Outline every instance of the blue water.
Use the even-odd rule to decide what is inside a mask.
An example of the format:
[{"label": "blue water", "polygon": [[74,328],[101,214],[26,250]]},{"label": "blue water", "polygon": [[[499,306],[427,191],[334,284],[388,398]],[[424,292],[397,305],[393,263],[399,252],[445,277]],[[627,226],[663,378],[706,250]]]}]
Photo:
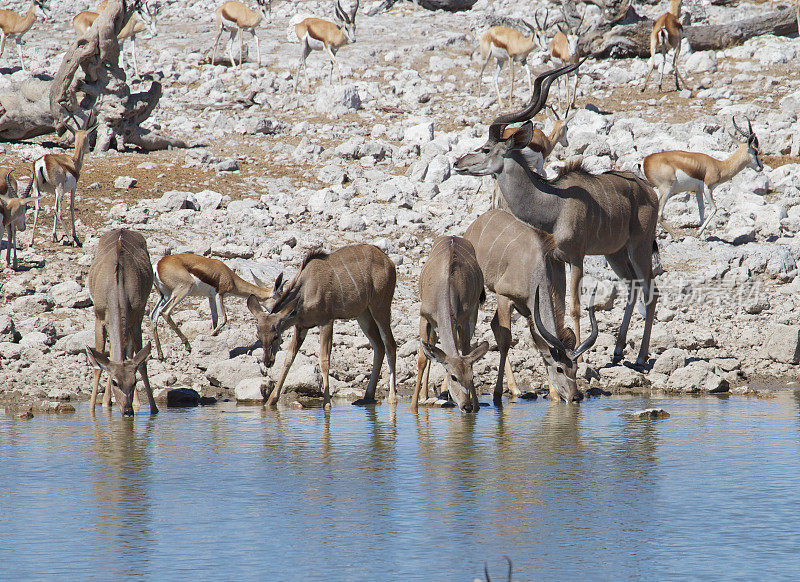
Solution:
[{"label": "blue water", "polygon": [[[596,399],[577,405],[523,402],[470,415],[435,408],[412,415],[406,403],[367,410],[341,404],[331,411],[245,408],[227,404],[200,409],[164,410],[155,417],[121,418],[118,410],[92,418],[84,404],[75,415],[20,420],[0,415],[0,578],[235,580],[471,580],[482,575],[484,559],[489,561],[493,580],[505,580],[504,554],[513,559],[515,580],[562,580],[578,576],[588,580],[653,579],[796,579],[800,572],[800,395],[786,390],[775,399],[720,398]],[[672,414],[668,419],[645,421],[622,417],[619,413],[650,406],[663,407]]]}]

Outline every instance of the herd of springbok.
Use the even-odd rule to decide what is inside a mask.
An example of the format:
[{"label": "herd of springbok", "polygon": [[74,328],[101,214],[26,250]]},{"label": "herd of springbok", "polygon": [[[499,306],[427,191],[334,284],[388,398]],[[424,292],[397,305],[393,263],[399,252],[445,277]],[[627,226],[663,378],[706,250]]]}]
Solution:
[{"label": "herd of springbok", "polygon": [[[628,328],[637,300],[644,305],[644,330],[634,367],[644,371],[649,366],[649,343],[659,292],[654,278],[662,272],[655,235],[667,201],[678,192],[695,192],[703,233],[716,213],[712,190],[747,167],[761,170],[758,141],[748,120],[746,129],[732,121],[744,141],[726,161],[699,152],[667,151],[646,156],[642,163],[643,176],[615,170],[593,175],[576,162],[566,164],[553,179],[544,176],[543,162],[559,143],[565,146],[577,91],[579,69],[586,59],[577,51],[582,22],[575,25],[565,13],[552,40],[547,43],[548,12],[525,24],[531,36],[503,26],[491,26],[480,39],[481,75],[492,57],[498,62],[493,84],[502,107],[498,76],[505,61],[511,68],[509,104],[513,102],[513,63],[520,63],[528,73],[530,100],[522,110],[498,116],[491,124],[485,145],[455,161],[455,172],[475,176],[492,176],[497,180],[491,210],[478,217],[460,236],[446,234],[435,239],[419,279],[420,345],[412,408],[434,401],[427,388],[431,361],[439,362],[447,371],[441,392],[467,413],[480,408],[472,367],[490,348],[489,342],[471,344],[487,289],[496,295],[496,309],[490,324],[501,357],[493,393],[493,404],[501,406],[505,378],[511,396],[520,395],[508,357],[513,310],[525,318],[547,374],[551,398],[571,402],[583,398],[575,380],[580,356],[592,347],[598,335],[592,296],[588,308],[590,332],[581,342],[581,285],[585,255],[602,255],[616,274],[630,285],[611,363],[623,360]],[[330,406],[329,373],[334,321],[356,319],[373,349],[373,365],[365,395],[353,404],[374,404],[384,356],[389,366],[389,402],[396,402],[396,345],[390,322],[396,279],[395,265],[384,252],[369,244],[352,244],[329,253],[318,250],[309,253],[291,282],[279,276],[272,287],[246,282],[221,261],[189,253],[164,256],[153,267],[143,235],[123,228],[102,235],[87,279],[95,311],[95,346],[86,350],[95,369],[91,405],[94,411],[102,369],[109,374],[102,405],[110,406],[112,389],[123,414],[132,414],[139,403],[135,388],[137,375],[141,375],[152,413],[157,411],[146,369],[152,345],[142,343],[142,323],[153,285],[159,296],[151,313],[158,358],[164,358],[157,327],[162,318],[191,352],[191,344],[172,318],[172,311],[188,296],[208,297],[214,336],[228,322],[223,300],[227,294],[243,297],[254,319],[263,355],[263,374],[274,364],[284,331],[294,329],[278,382],[264,400],[270,406],[279,400],[288,372],[310,328],[319,328],[324,407]],[[55,194],[53,241],[57,241],[62,197],[69,192],[73,243],[80,247],[74,220],[75,193],[91,135],[96,126],[94,111],[80,123],[70,112],[67,127],[74,137],[74,154],[47,154],[32,162],[30,183],[20,197],[11,171],[0,186],[1,229],[8,235],[7,263],[17,269],[17,231],[24,231],[27,205],[35,204],[31,247],[42,196]],[[330,59],[332,80],[338,48],[355,40],[356,3],[348,10],[337,0],[334,11],[341,24],[309,17],[291,27],[302,47],[294,88],[311,50],[324,50]],[[218,30],[211,57],[213,64],[222,32],[230,31],[228,51],[231,66],[237,66],[232,46],[239,35],[239,68],[243,61],[242,35],[246,30],[255,38],[260,66],[257,27],[269,14],[270,0],[257,0],[258,12],[235,0],[223,3],[216,12]],[[676,68],[681,38],[680,0],[670,0],[670,11],[655,21],[651,36],[650,80],[656,53],[672,48],[676,86],[686,83]],[[0,10],[2,42],[11,34],[20,49],[20,38],[34,22],[36,8],[44,9],[48,0],[33,0],[26,16]],[[545,108],[552,83],[563,83],[566,107],[562,117],[551,107],[555,120],[549,135],[533,127],[532,119]],[[154,33],[158,6],[145,3],[117,37],[121,42],[147,27]],[[526,58],[539,47],[559,66],[532,78]],[[105,6],[105,1],[93,12],[81,12],[72,21],[79,35],[85,34]],[[570,266],[569,315],[573,328],[566,326],[566,264]],[[577,79],[570,92],[568,77]]]}]

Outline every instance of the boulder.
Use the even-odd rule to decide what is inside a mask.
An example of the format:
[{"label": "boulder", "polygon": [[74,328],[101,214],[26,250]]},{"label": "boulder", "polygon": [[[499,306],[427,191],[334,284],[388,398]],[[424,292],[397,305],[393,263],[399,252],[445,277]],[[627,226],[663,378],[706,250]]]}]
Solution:
[{"label": "boulder", "polygon": [[678,369],[683,367],[688,356],[688,352],[682,349],[673,347],[666,350],[657,358],[653,366],[652,371],[658,373],[670,375]]},{"label": "boulder", "polygon": [[477,0],[418,0],[418,4],[424,8],[430,10],[442,10],[452,12],[469,10],[476,4]]},{"label": "boulder", "polygon": [[260,377],[247,378],[243,379],[237,383],[234,391],[237,402],[254,403],[254,402],[261,403],[268,394],[270,387],[270,378]]},{"label": "boulder", "polygon": [[406,128],[402,139],[407,142],[423,144],[434,140],[434,126],[433,121],[429,121]]},{"label": "boulder", "polygon": [[190,388],[182,388],[171,389],[167,393],[167,407],[194,407],[200,405],[201,398],[198,392]]},{"label": "boulder", "polygon": [[777,362],[788,364],[796,364],[800,363],[800,325],[773,324],[768,327],[763,348],[763,356]]},{"label": "boulder", "polygon": [[56,284],[50,289],[50,293],[56,305],[62,307],[71,307],[75,301],[77,296],[83,289],[80,284],[73,280],[69,280]]},{"label": "boulder", "polygon": [[[283,392],[294,392],[312,396],[321,396],[322,377],[314,361],[301,353],[298,353],[287,375],[283,388]],[[276,382],[282,370],[286,355],[286,351],[282,351],[277,354],[274,365],[269,369],[268,374],[271,379]]]},{"label": "boulder", "polygon": [[260,376],[260,369],[258,364],[252,356],[243,355],[232,359],[217,361],[212,363],[206,371],[206,377],[212,385],[231,390],[234,390],[239,381],[243,378],[250,378]]},{"label": "boulder", "polygon": [[114,187],[117,189],[127,190],[133,188],[137,183],[136,178],[128,176],[118,176],[114,182]]},{"label": "boulder", "polygon": [[662,408],[650,408],[646,409],[624,413],[620,416],[636,419],[658,419],[669,418],[670,414]]}]

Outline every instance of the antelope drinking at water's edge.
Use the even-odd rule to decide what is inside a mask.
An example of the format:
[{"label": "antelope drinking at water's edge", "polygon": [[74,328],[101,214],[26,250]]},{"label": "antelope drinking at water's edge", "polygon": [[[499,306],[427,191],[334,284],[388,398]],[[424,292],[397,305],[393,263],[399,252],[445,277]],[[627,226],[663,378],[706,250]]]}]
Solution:
[{"label": "antelope drinking at water's edge", "polygon": [[500,361],[493,399],[495,406],[501,406],[504,370],[509,374],[509,388],[514,396],[520,395],[507,358],[511,340],[511,320],[512,308],[527,318],[533,340],[545,363],[551,389],[551,396],[557,396],[567,402],[582,400],[582,394],[576,386],[577,359],[595,343],[598,333],[593,304],[589,308],[591,331],[589,336],[577,349],[575,334],[563,325],[562,296],[554,281],[555,272],[565,269],[563,263],[552,258],[556,249],[554,237],[519,220],[504,210],[491,210],[477,218],[470,226],[464,236],[473,245],[488,288],[497,294],[497,308],[491,323],[500,353]]},{"label": "antelope drinking at water's edge", "polygon": [[[105,233],[100,239],[95,256],[89,269],[88,284],[95,311],[95,348],[86,347],[90,362],[95,366],[90,408],[94,414],[101,369],[110,373],[103,399],[103,407],[110,406],[112,385],[114,385],[116,399],[123,415],[133,415],[134,407],[138,408],[139,400],[135,388],[137,371],[141,373],[150,406],[151,415],[158,412],[147,373],[146,361],[150,354],[151,344],[142,347],[142,336],[141,323],[147,307],[147,301],[153,285],[153,273],[145,238],[139,233],[131,230],[119,229]],[[104,353],[107,336],[109,341],[109,357]]]},{"label": "antelope drinking at water's edge", "polygon": [[[466,412],[477,412],[479,405],[474,385],[472,367],[473,363],[485,355],[489,348],[487,341],[473,348],[469,345],[475,329],[479,304],[485,300],[483,277],[471,243],[461,237],[443,236],[435,240],[420,276],[420,332],[421,346],[418,357],[418,374],[411,406],[412,410],[417,409],[421,388],[424,384],[424,397],[427,398],[427,383],[430,360],[435,360],[444,366],[449,376],[449,392],[452,399]],[[437,336],[441,340],[442,349],[436,347]]]},{"label": "antelope drinking at water's edge", "polygon": [[394,403],[396,399],[395,373],[396,345],[391,329],[391,308],[396,282],[395,266],[386,254],[373,245],[360,244],[344,247],[330,254],[320,251],[313,251],[306,256],[298,273],[268,313],[263,309],[255,295],[248,296],[247,305],[257,320],[257,333],[263,348],[263,363],[266,368],[273,366],[283,331],[294,326],[294,336],[289,348],[280,377],[266,404],[275,404],[279,398],[288,372],[310,328],[320,327],[320,367],[322,372],[325,408],[330,406],[329,378],[328,377],[334,320],[356,319],[369,340],[373,350],[373,366],[364,398],[357,400],[352,404],[361,405],[375,403],[375,392],[384,356],[387,356],[390,374],[388,401]]}]

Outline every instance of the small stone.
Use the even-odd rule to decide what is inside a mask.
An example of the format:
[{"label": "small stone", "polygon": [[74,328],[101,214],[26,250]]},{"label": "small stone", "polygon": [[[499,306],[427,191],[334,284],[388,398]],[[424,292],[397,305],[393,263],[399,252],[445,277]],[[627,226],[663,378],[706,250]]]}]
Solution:
[{"label": "small stone", "polygon": [[215,169],[219,172],[230,172],[239,170],[240,166],[238,160],[234,158],[228,158],[222,160],[214,165]]},{"label": "small stone", "polygon": [[133,188],[137,183],[137,179],[129,176],[118,176],[114,182],[114,187],[117,189],[127,190]]},{"label": "small stone", "polygon": [[290,408],[293,410],[301,410],[305,408],[303,404],[296,400],[290,404]]},{"label": "small stone", "polygon": [[167,407],[194,407],[200,405],[200,396],[198,392],[190,388],[175,388],[177,389],[172,389],[167,392]]},{"label": "small stone", "polygon": [[624,413],[620,416],[637,419],[660,419],[669,418],[670,414],[662,408],[650,408],[631,412]]}]

